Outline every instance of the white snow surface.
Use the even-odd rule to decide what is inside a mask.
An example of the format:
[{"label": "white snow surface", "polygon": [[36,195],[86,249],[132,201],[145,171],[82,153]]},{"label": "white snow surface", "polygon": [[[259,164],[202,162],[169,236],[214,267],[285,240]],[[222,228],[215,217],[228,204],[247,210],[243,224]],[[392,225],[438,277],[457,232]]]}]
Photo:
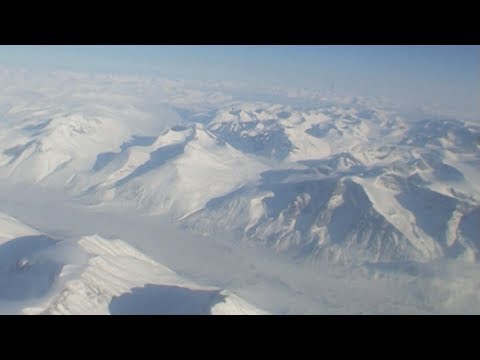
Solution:
[{"label": "white snow surface", "polygon": [[[217,287],[201,286],[178,275],[121,240],[108,240],[96,235],[82,237],[79,241],[50,242],[35,253],[31,253],[27,257],[22,257],[17,261],[17,270],[0,268],[0,279],[3,290],[0,294],[0,306],[2,302],[2,295],[11,288],[18,292],[17,302],[28,300],[31,304],[20,311],[25,314],[146,314],[205,314],[223,315],[242,314],[247,315],[268,313],[250,304],[231,292]],[[1,244],[10,247],[5,250],[0,247],[0,258],[16,256],[15,245],[25,238],[31,238],[31,244],[44,242],[47,237],[11,217],[0,213]],[[42,279],[44,272],[50,269],[34,265],[40,265],[46,261],[60,260],[59,271],[49,274],[53,277],[45,296],[38,296],[39,301],[27,297],[31,294],[14,284],[14,274],[10,282],[3,272],[13,271],[19,276],[20,286],[33,287],[33,282]],[[23,282],[22,273],[30,273],[30,282]],[[67,264],[60,261],[68,258],[76,260]],[[148,292],[142,295],[143,290],[148,288],[159,291]],[[64,250],[76,252],[69,257]],[[134,301],[129,300],[128,296],[135,297]],[[81,257],[78,252],[84,252],[85,256]],[[149,306],[143,308],[146,300]],[[25,298],[20,298],[21,293]]]},{"label": "white snow surface", "polygon": [[[332,96],[302,89],[264,89],[253,92],[231,84],[143,77],[55,72],[44,74],[0,69],[0,239],[0,310],[9,313],[119,313],[140,311],[138,303],[150,311],[177,312],[169,305],[177,301],[186,313],[261,313],[238,297],[274,312],[428,312],[475,312],[478,308],[476,272],[480,256],[479,222],[480,196],[480,127],[476,124],[395,107],[382,99]],[[372,293],[353,294],[322,273],[324,266],[337,266],[351,285],[370,289]],[[202,240],[172,240],[173,233],[164,229],[165,222],[182,226],[184,233]],[[371,279],[384,281],[377,292],[367,284]],[[405,303],[401,305],[385,294],[397,294]],[[352,297],[358,301],[353,305],[340,299]],[[198,283],[215,284],[216,288],[194,285]],[[200,252],[210,261],[195,259]],[[454,286],[455,276],[463,279]]]},{"label": "white snow surface", "polygon": [[[69,264],[65,266],[58,277],[68,277],[61,291],[42,306],[31,307],[23,310],[25,314],[137,314],[205,314],[221,315],[226,314],[233,315],[242,314],[251,315],[268,313],[249,304],[237,296],[226,291],[213,287],[200,286],[181,277],[168,268],[156,262],[124,242],[120,240],[107,240],[96,235],[81,238],[77,244],[91,256],[87,264],[83,266]],[[142,296],[148,298],[151,307],[141,308],[145,301],[140,294],[133,304],[129,303],[124,305],[112,306],[114,299],[120,299],[124,296],[132,295],[149,286],[155,286],[166,289],[154,298],[148,293]],[[207,293],[209,297],[206,302],[201,293]]]},{"label": "white snow surface", "polygon": [[8,215],[4,213],[0,212],[0,244],[12,239],[15,238],[28,235],[36,235],[40,233],[31,227]]},{"label": "white snow surface", "polygon": [[[97,235],[85,236],[78,240],[70,241],[46,242],[46,236],[10,216],[0,213],[0,247],[0,260],[17,261],[17,268],[4,268],[5,262],[0,267],[0,313],[3,308],[10,309],[17,304],[29,304],[19,310],[24,314],[65,314],[69,315],[90,314],[150,314],[257,315],[269,313],[250,304],[232,292],[215,287],[201,286],[182,277],[121,240],[107,240]],[[28,287],[36,290],[35,285],[42,281],[45,275],[50,276],[50,281],[40,296]],[[57,264],[60,271],[50,272],[50,268],[39,266],[52,261],[61,261]],[[22,257],[22,253],[36,247],[36,242],[40,245],[39,249]],[[23,244],[17,244],[27,239],[31,240],[29,249]],[[16,297],[7,296],[9,290],[16,292]],[[14,280],[21,284],[13,284]],[[70,262],[64,263],[67,258]]]}]

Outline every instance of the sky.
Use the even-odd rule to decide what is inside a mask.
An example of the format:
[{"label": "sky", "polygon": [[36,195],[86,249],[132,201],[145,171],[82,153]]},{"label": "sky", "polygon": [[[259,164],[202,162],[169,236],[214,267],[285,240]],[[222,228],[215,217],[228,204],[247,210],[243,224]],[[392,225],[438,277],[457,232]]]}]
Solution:
[{"label": "sky", "polygon": [[276,86],[288,88],[304,88],[323,91],[333,88],[339,95],[384,96],[396,101],[420,105],[434,105],[469,110],[480,116],[480,46],[255,46],[161,46],[0,46],[0,66],[45,70],[58,69],[87,72],[122,74],[127,73],[199,80],[217,80],[246,83],[252,86]]}]

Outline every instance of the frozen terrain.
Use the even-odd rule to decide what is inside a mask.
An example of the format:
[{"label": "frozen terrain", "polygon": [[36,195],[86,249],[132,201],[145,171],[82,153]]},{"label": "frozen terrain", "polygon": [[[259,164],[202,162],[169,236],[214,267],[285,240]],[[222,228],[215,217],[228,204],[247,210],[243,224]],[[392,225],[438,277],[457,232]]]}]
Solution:
[{"label": "frozen terrain", "polygon": [[57,73],[26,76],[22,73],[3,70],[0,80],[3,89],[0,99],[0,313],[53,314],[197,313],[202,314],[264,313],[480,313],[480,125],[466,121],[397,108],[380,99],[327,97],[313,92],[263,91],[252,96],[232,87],[153,78]]},{"label": "frozen terrain", "polygon": [[200,286],[193,282],[186,280],[171,270],[155,261],[121,240],[107,240],[97,235],[85,236],[77,240],[57,240],[39,232],[4,214],[0,214],[1,239],[0,250],[0,303],[4,313],[43,314],[211,314],[215,315],[230,314],[265,314],[267,313],[249,304],[231,292],[214,287]]}]

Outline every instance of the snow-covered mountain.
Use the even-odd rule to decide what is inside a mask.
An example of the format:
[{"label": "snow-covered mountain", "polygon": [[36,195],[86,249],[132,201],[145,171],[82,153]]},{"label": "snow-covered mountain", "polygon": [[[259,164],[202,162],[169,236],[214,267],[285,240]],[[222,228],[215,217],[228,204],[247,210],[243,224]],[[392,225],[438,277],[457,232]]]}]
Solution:
[{"label": "snow-covered mountain", "polygon": [[[204,207],[208,200],[225,194],[254,179],[260,171],[267,167],[252,157],[242,153],[212,134],[200,124],[188,126],[175,126],[148,144],[139,144],[123,148],[119,153],[112,153],[102,166],[93,166],[90,171],[78,174],[66,185],[77,193],[87,195],[96,202],[108,200],[120,201],[124,200],[135,203],[140,209],[155,213],[169,213],[177,217],[187,215]],[[103,154],[100,154],[97,159],[97,165]]]},{"label": "snow-covered mountain", "polygon": [[83,114],[68,114],[51,118],[42,122],[33,122],[27,121],[7,132],[3,133],[3,153],[2,166],[0,172],[0,176],[26,182],[39,182],[54,174],[64,179],[73,173],[88,167],[99,152],[117,148],[129,135],[128,129],[111,118],[105,117],[90,117]]},{"label": "snow-covered mountain", "polygon": [[[41,183],[45,185],[63,186],[66,181],[76,173],[90,169],[95,163],[99,154],[118,151],[131,142],[147,136],[153,136],[182,120],[165,102],[151,104],[141,82],[129,79],[117,80],[106,77],[75,76],[60,73],[43,78],[37,76],[26,82],[24,75],[6,82],[3,88],[10,96],[0,96],[0,156],[0,180],[28,183]],[[144,97],[132,96],[133,91]]]},{"label": "snow-covered mountain", "polygon": [[[265,128],[257,124],[274,124],[267,130],[285,134],[291,125],[299,135],[289,137],[290,150],[283,156],[282,169],[262,172],[262,179],[222,197],[211,200],[205,208],[185,219],[185,225],[202,233],[216,232],[231,229],[239,239],[260,242],[280,252],[288,252],[297,257],[305,257],[345,264],[371,262],[400,261],[426,261],[444,257],[466,259],[474,262],[479,256],[478,238],[471,234],[465,236],[464,224],[473,222],[480,200],[478,163],[480,151],[477,141],[480,134],[480,127],[452,120],[428,120],[410,123],[387,111],[361,111],[346,107],[318,111],[322,115],[310,116],[311,111],[297,115],[280,111],[280,107],[270,107],[267,115],[260,117],[261,112],[249,105],[245,110],[230,111],[212,121],[212,129],[228,140],[232,135],[238,149],[252,150],[246,145],[251,137],[258,138]],[[328,141],[329,153],[317,152],[302,132]],[[294,165],[290,165],[295,152],[304,154]],[[262,149],[270,149],[269,143],[265,142]],[[291,118],[298,118],[297,127]],[[246,125],[255,130],[245,131]]]},{"label": "snow-covered mountain", "polygon": [[7,215],[0,213],[0,306],[2,312],[32,314],[211,314],[215,315],[228,314],[267,314],[229,291],[213,287],[201,286],[185,279],[166,267],[158,263],[123,241],[102,239],[99,235],[87,236],[74,240],[57,240],[30,227]]},{"label": "snow-covered mountain", "polygon": [[[476,226],[480,201],[480,126],[465,122],[438,118],[411,119],[380,103],[348,99],[320,101],[316,98],[297,104],[298,96],[288,103],[235,101],[229,96],[198,90],[186,91],[179,82],[163,82],[162,101],[170,102],[178,112],[176,123],[145,115],[152,107],[153,95],[147,92],[157,84],[142,81],[135,89],[149,100],[148,106],[121,94],[110,97],[96,93],[102,106],[93,104],[92,96],[81,95],[88,105],[74,105],[71,112],[56,103],[47,106],[45,98],[5,109],[0,134],[0,176],[5,181],[36,183],[61,189],[92,205],[112,204],[154,215],[166,215],[178,220],[185,226],[206,235],[228,230],[237,238],[261,244],[300,259],[312,259],[339,264],[353,264],[407,261],[428,261],[443,258],[477,261],[480,249]],[[136,105],[129,107],[122,103],[127,100]]]},{"label": "snow-covered mountain", "polygon": [[362,107],[347,106],[340,104],[308,109],[294,109],[290,106],[262,103],[239,103],[220,109],[208,125],[209,130],[241,151],[278,160],[295,161],[321,158],[344,151],[354,151],[356,146],[367,143],[372,139],[381,135],[384,141],[390,137],[401,135],[406,126],[402,120],[387,110],[375,109],[366,110]]}]

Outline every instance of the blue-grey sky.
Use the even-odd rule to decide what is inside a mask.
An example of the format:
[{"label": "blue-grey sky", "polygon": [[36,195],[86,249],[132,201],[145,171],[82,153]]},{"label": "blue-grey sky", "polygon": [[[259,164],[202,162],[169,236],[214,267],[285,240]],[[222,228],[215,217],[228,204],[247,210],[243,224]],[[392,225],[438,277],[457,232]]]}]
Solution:
[{"label": "blue-grey sky", "polygon": [[452,106],[478,108],[480,101],[480,46],[0,46],[0,65],[45,69],[59,68],[68,70],[119,73],[154,74],[174,78],[178,77],[246,82],[253,85],[271,85],[287,87],[304,87],[312,89],[327,90],[334,82],[336,93],[366,96],[377,95],[420,105],[435,103]]}]

